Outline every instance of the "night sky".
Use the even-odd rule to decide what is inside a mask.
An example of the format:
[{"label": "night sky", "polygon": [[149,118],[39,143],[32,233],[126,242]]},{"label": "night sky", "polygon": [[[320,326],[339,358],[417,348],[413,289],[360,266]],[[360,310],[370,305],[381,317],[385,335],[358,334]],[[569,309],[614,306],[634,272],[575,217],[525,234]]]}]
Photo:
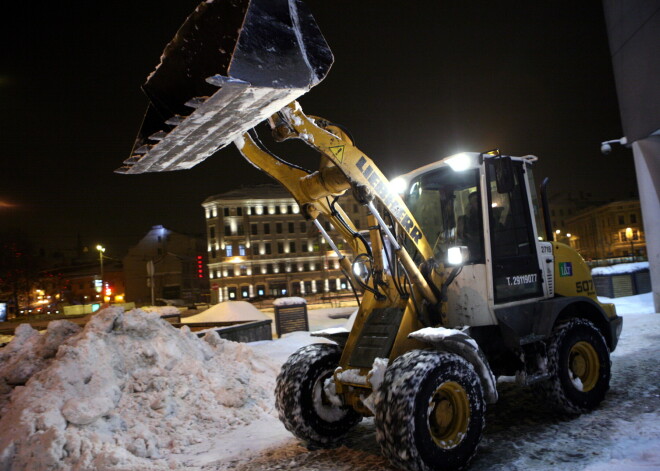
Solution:
[{"label": "night sky", "polygon": [[[328,78],[300,100],[305,111],[347,126],[359,146],[391,177],[460,151],[483,151],[497,147],[509,155],[538,155],[537,178],[550,175],[554,191],[586,191],[603,198],[626,198],[636,191],[631,151],[617,148],[607,158],[599,152],[599,143],[622,135],[601,2],[473,2],[457,1],[372,2],[308,0],[309,5],[336,58]],[[117,1],[80,4],[29,2],[21,18],[2,15],[3,54],[0,69],[0,229],[19,227],[48,251],[75,249],[79,237],[84,245],[105,244],[108,256],[120,257],[156,223],[184,233],[204,232],[204,218],[201,203],[206,197],[246,184],[269,182],[268,178],[244,161],[234,147],[226,148],[190,171],[122,176],[112,173],[129,154],[148,102],[139,88],[158,62],[162,50],[198,2],[194,1],[160,2],[145,0],[139,2]],[[307,153],[309,168],[318,162],[313,153]],[[301,144],[290,151],[302,154],[307,149]],[[280,146],[272,150],[285,157]]]}]

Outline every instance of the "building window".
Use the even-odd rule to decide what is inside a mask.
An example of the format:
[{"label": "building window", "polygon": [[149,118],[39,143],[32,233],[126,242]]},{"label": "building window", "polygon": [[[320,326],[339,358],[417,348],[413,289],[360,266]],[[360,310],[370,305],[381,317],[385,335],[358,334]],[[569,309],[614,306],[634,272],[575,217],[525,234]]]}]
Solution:
[{"label": "building window", "polygon": [[619,225],[624,225],[625,223],[625,217],[623,215],[619,215],[618,217],[618,221]]},{"label": "building window", "polygon": [[243,265],[241,266],[240,267],[240,276],[247,276],[247,266]]},{"label": "building window", "polygon": [[275,207],[275,214],[281,214],[281,209],[279,205]]},{"label": "building window", "polygon": [[621,241],[624,242],[628,240],[626,236],[626,235],[625,231],[621,231],[620,233]]},{"label": "building window", "polygon": [[268,274],[272,274],[274,273],[273,264],[268,264],[267,267],[267,272]]},{"label": "building window", "polygon": [[236,212],[237,216],[242,216],[243,214],[243,209],[242,207],[238,207],[237,209],[236,207]]},{"label": "building window", "polygon": [[264,223],[263,226],[264,234],[270,234],[270,224],[268,223]]},{"label": "building window", "polygon": [[230,215],[230,211],[228,207],[224,207],[226,208],[223,208],[223,212],[224,216],[228,216]]},{"label": "building window", "polygon": [[633,240],[637,240],[639,239],[638,232],[637,230],[633,230]]},{"label": "building window", "polygon": [[233,245],[231,244],[227,244],[225,248],[226,256],[229,257],[233,256]]},{"label": "building window", "polygon": [[254,244],[252,246],[252,255],[255,256],[259,255],[259,249],[258,245]]},{"label": "building window", "polygon": [[308,243],[305,241],[304,240],[301,244],[301,251],[304,252],[308,252]]},{"label": "building window", "polygon": [[215,237],[215,226],[214,228],[213,226],[209,228],[209,235],[211,239],[214,239]]},{"label": "building window", "polygon": [[295,253],[296,251],[296,245],[295,241],[291,241],[290,243],[289,241],[289,249],[290,253]]},{"label": "building window", "polygon": [[288,232],[290,233],[294,233],[295,231],[295,226],[294,222],[289,222],[288,225]]},{"label": "building window", "polygon": [[280,273],[284,273],[286,270],[286,264],[284,262],[280,262],[279,265],[279,271]]},{"label": "building window", "polygon": [[215,248],[214,246],[211,250],[211,254],[212,258],[216,258],[217,257],[217,253]]},{"label": "building window", "polygon": [[239,244],[238,249],[239,252],[239,256],[245,256],[246,254],[245,245],[241,244]]},{"label": "building window", "polygon": [[[293,209],[292,205],[288,205],[287,208],[287,210],[289,214],[293,214]],[[293,232],[292,230],[291,232]]]},{"label": "building window", "polygon": [[283,242],[278,242],[277,244],[277,248],[278,252],[276,252],[280,254],[284,253],[284,246]]},{"label": "building window", "polygon": [[256,223],[252,223],[250,227],[251,227],[251,235],[257,235],[258,233],[258,227]]},{"label": "building window", "polygon": [[300,231],[301,233],[305,233],[307,232],[307,228],[306,223],[305,221],[301,222],[300,223]]},{"label": "building window", "polygon": [[281,234],[283,230],[282,223],[276,223],[276,232],[277,234]]},{"label": "building window", "polygon": [[244,299],[249,298],[249,287],[247,286],[242,286],[241,289],[241,297]]},{"label": "building window", "polygon": [[265,246],[265,253],[268,255],[272,254],[271,243],[266,243]]},{"label": "building window", "polygon": [[231,226],[229,224],[225,224],[224,229],[224,235],[226,236],[230,236],[231,234]]},{"label": "building window", "polygon": [[305,262],[303,265],[303,271],[308,272],[310,271],[310,266],[309,262]]},{"label": "building window", "polygon": [[265,294],[265,286],[263,285],[258,285],[256,286],[257,290],[257,295],[260,296],[264,296]]},{"label": "building window", "polygon": [[228,296],[230,300],[236,299],[236,291],[237,291],[235,287],[230,287],[232,288],[228,288]]},{"label": "building window", "polygon": [[630,217],[630,223],[637,223],[637,221],[636,214],[630,214],[629,219]]},{"label": "building window", "polygon": [[227,269],[227,276],[230,277],[234,277],[234,270],[233,266]]}]

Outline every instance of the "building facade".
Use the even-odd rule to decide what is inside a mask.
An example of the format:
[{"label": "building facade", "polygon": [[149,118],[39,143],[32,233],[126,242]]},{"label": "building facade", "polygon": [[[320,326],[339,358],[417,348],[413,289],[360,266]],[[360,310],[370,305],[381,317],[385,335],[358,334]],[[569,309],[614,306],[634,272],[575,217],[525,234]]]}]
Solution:
[{"label": "building facade", "polygon": [[[207,226],[208,269],[211,288],[211,302],[294,295],[307,296],[320,293],[350,291],[350,287],[340,269],[338,257],[325,242],[315,225],[301,216],[299,207],[287,191],[279,185],[269,184],[242,188],[207,198],[203,203]],[[350,197],[342,197],[341,206],[358,228],[367,226],[367,211]],[[342,252],[345,248],[343,239],[328,221],[323,221],[325,228]]]},{"label": "building facade", "polygon": [[203,237],[179,233],[158,225],[153,227],[135,246],[131,247],[123,260],[127,302],[134,302],[139,305],[150,304],[159,300],[177,300],[190,304],[197,302],[208,302],[208,279],[206,269],[207,259]]},{"label": "building facade", "polygon": [[639,256],[646,257],[646,240],[642,222],[641,208],[639,200],[626,200],[613,202],[583,211],[572,217],[566,219],[566,233],[557,238],[561,241],[568,241],[586,260],[619,257]]}]

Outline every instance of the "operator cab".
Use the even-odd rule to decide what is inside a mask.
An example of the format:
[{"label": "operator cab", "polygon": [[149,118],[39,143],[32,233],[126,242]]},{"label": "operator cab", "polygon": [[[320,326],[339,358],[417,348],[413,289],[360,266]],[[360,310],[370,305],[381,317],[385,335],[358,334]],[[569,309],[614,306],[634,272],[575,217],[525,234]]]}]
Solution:
[{"label": "operator cab", "polygon": [[461,153],[426,166],[401,177],[405,182],[404,200],[432,245],[435,259],[449,271],[458,267],[459,272],[449,289],[449,322],[453,325],[491,325],[497,323],[493,310],[512,303],[532,301],[549,296],[550,288],[544,285],[543,270],[551,259],[537,234],[538,207],[531,167],[536,157],[503,157],[498,154]]}]

